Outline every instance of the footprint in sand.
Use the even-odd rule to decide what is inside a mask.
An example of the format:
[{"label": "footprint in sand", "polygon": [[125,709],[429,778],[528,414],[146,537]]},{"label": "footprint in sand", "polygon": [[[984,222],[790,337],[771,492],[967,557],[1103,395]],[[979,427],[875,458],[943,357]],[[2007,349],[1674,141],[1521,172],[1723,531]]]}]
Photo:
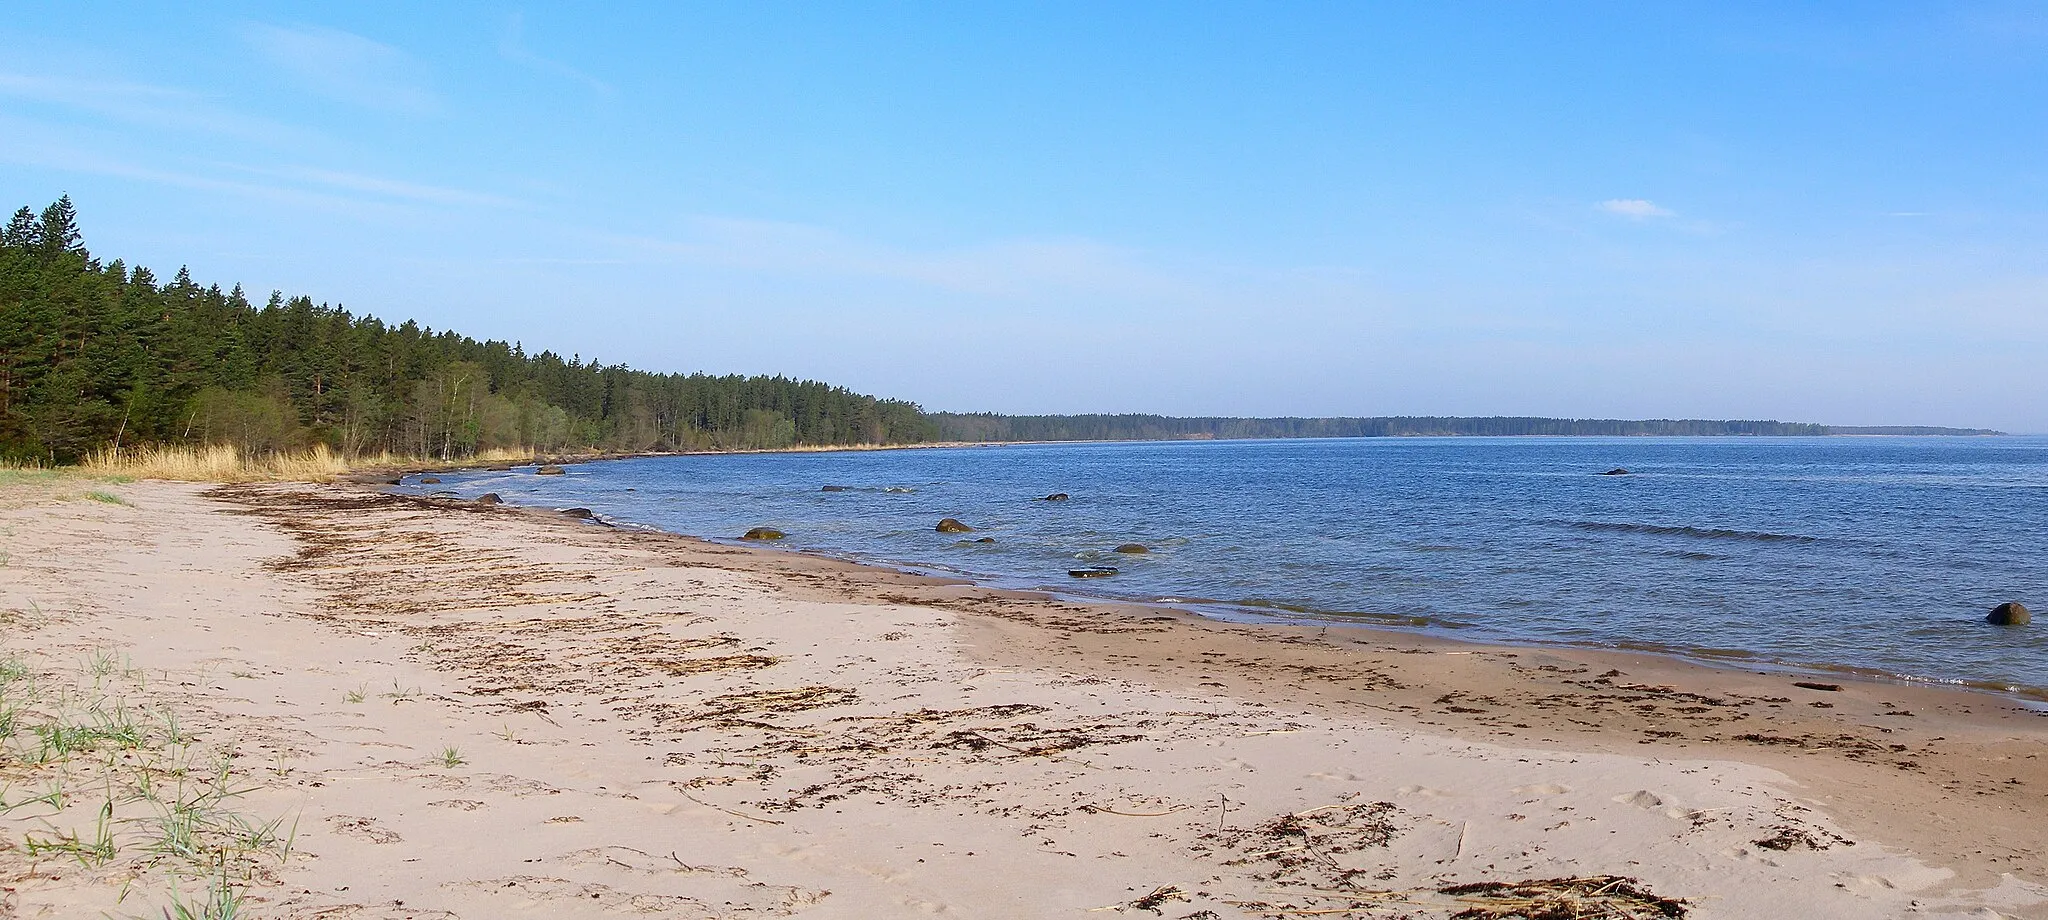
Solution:
[{"label": "footprint in sand", "polygon": [[1661,797],[1647,790],[1638,790],[1615,796],[1610,800],[1616,803],[1646,808],[1655,808],[1663,806],[1666,802]]},{"label": "footprint in sand", "polygon": [[389,844],[401,842],[403,838],[398,833],[378,826],[375,818],[343,815],[335,815],[327,818],[335,833],[364,840],[374,844]]},{"label": "footprint in sand", "polygon": [[1556,784],[1547,783],[1527,785],[1513,788],[1510,792],[1520,795],[1532,795],[1541,796],[1567,794],[1571,791],[1569,787]]},{"label": "footprint in sand", "polygon": [[1396,793],[1402,795],[1417,795],[1432,798],[1451,797],[1454,793],[1418,785],[1408,785],[1397,788]]},{"label": "footprint in sand", "polygon": [[485,802],[473,800],[451,799],[431,802],[427,803],[433,807],[442,807],[465,811],[472,811],[487,807]]}]

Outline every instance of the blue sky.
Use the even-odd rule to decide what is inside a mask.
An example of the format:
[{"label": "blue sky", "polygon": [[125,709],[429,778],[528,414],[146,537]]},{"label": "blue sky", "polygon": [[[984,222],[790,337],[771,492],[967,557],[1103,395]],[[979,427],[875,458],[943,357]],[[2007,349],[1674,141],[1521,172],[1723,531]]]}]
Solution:
[{"label": "blue sky", "polygon": [[143,4],[14,3],[0,30],[0,182],[9,206],[73,195],[95,252],[258,292],[304,293],[357,310],[649,369],[788,373],[957,410],[1275,415],[1431,414],[1774,418],[1856,424],[1926,423],[2048,431],[2042,362],[2048,313],[2048,8],[2024,4],[1367,4],[1363,3],[609,4],[600,9],[484,4]]}]

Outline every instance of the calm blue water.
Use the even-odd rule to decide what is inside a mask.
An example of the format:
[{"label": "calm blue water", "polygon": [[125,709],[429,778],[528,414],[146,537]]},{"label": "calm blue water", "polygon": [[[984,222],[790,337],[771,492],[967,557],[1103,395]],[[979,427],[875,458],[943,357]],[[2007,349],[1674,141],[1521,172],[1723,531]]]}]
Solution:
[{"label": "calm blue water", "polygon": [[[496,491],[512,504],[589,507],[611,520],[721,539],[764,525],[788,531],[787,547],[969,576],[985,583],[1147,600],[1208,600],[1219,615],[1400,624],[1476,640],[1654,648],[1711,658],[1743,655],[1798,666],[1846,666],[1923,679],[2048,688],[2048,619],[2028,630],[1986,626],[1982,614],[2004,599],[2048,609],[2048,438],[1701,439],[1401,439],[1080,444],[843,453],[697,456],[587,463],[558,478],[520,472],[443,474],[445,484],[406,490]],[[978,545],[933,529],[950,515],[998,542]],[[1081,564],[1117,565],[1120,575],[1080,582],[1065,573]],[[1153,548],[1147,556],[1117,556],[1110,549],[1130,541]],[[1072,494],[1066,503],[1033,500],[1056,491]],[[1596,475],[1615,466],[1634,475]]]}]

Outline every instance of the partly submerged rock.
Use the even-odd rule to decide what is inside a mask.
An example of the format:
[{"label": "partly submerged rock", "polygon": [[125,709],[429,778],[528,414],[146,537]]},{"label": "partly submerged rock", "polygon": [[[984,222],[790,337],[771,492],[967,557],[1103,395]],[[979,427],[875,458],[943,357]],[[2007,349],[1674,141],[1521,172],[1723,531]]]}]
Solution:
[{"label": "partly submerged rock", "polygon": [[850,491],[849,487],[838,485],[823,485],[820,490],[822,492],[839,492]]},{"label": "partly submerged rock", "polygon": [[785,539],[786,534],[778,529],[764,527],[756,527],[746,532],[741,538],[745,540],[768,541]]},{"label": "partly submerged rock", "polygon": [[1067,501],[1070,497],[1068,493],[1061,492],[1047,495],[1041,500],[1050,502]]},{"label": "partly submerged rock", "polygon": [[562,475],[566,472],[561,466],[553,465],[542,465],[535,470],[537,475]]},{"label": "partly submerged rock", "polygon": [[971,542],[979,544],[994,544],[997,542],[995,538],[991,537],[982,537]]},{"label": "partly submerged rock", "polygon": [[944,518],[936,526],[936,531],[943,533],[965,533],[972,532],[973,528],[953,518]]},{"label": "partly submerged rock", "polygon": [[509,465],[498,464],[486,466],[484,469],[491,472],[507,472],[512,471],[513,467]]},{"label": "partly submerged rock", "polygon": [[2031,615],[2028,609],[2024,605],[2017,602],[2007,602],[2000,604],[1992,610],[1986,618],[1987,622],[1996,625],[2006,625],[2011,626],[2026,625],[2030,623]]},{"label": "partly submerged rock", "polygon": [[417,479],[418,483],[423,485],[432,484],[440,484],[443,482],[440,478],[432,476],[424,476]]},{"label": "partly submerged rock", "polygon": [[1116,567],[1102,566],[1091,566],[1069,570],[1068,574],[1072,577],[1079,578],[1094,578],[1114,576],[1120,571]]},{"label": "partly submerged rock", "polygon": [[502,499],[498,494],[494,493],[486,493],[475,498],[474,501],[480,504],[497,504],[502,503]]},{"label": "partly submerged rock", "polygon": [[887,493],[902,494],[909,494],[914,492],[914,489],[905,487],[886,487],[883,491]]},{"label": "partly submerged rock", "polygon": [[579,507],[573,507],[571,508],[559,509],[559,513],[572,517],[583,519],[595,519],[596,515],[591,509]]},{"label": "partly submerged rock", "polygon": [[1617,476],[1632,475],[1628,469],[1616,467],[1601,474],[1607,476]]},{"label": "partly submerged rock", "polygon": [[1133,543],[1128,543],[1117,546],[1113,551],[1120,554],[1134,555],[1149,554],[1149,548],[1141,544]]}]

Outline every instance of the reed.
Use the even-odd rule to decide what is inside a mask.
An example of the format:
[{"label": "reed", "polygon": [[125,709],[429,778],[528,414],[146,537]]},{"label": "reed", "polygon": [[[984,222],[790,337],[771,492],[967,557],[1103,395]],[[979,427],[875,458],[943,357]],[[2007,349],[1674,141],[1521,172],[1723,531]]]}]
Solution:
[{"label": "reed", "polygon": [[308,450],[247,456],[232,445],[187,446],[183,445],[162,445],[100,450],[91,455],[77,468],[90,475],[125,478],[209,482],[293,481],[328,481],[349,471],[350,463],[321,444]]}]

